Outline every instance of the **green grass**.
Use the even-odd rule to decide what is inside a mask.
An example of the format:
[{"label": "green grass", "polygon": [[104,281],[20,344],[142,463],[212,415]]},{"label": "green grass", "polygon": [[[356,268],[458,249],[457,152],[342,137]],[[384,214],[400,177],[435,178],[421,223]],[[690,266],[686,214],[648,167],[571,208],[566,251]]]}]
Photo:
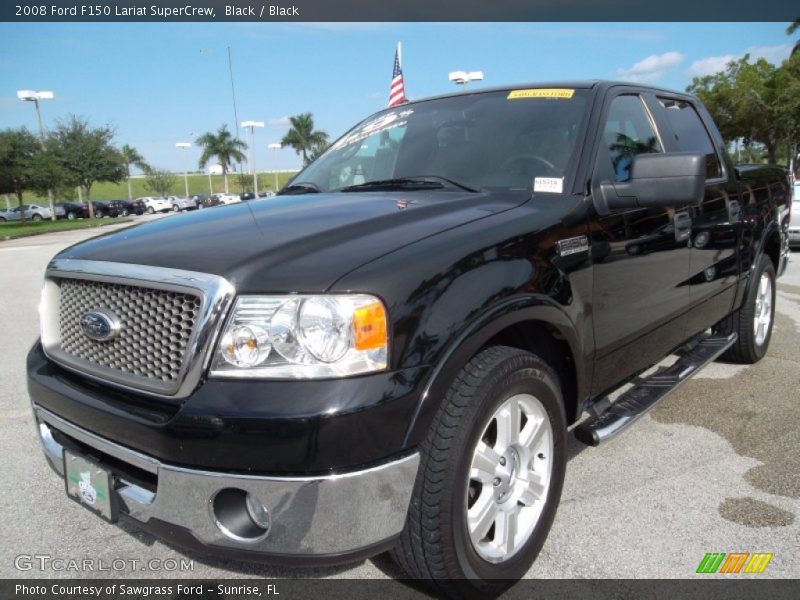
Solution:
[{"label": "green grass", "polygon": [[19,221],[0,223],[0,241],[58,231],[71,230],[105,226],[132,221],[132,219],[110,219],[94,220],[84,219],[75,221],[63,220],[54,222],[47,220],[37,222],[27,221],[24,226]]},{"label": "green grass", "polygon": [[[117,184],[111,183],[96,183],[92,188],[90,197],[94,200],[103,200],[124,199],[128,198],[127,183],[123,181]],[[189,174],[188,178],[190,195],[209,193],[209,183],[208,176],[204,174]],[[258,179],[259,191],[275,190],[275,173],[258,173]],[[131,180],[133,197],[156,195],[144,189],[145,179],[136,177]],[[183,195],[185,190],[183,174],[176,174],[175,182],[169,195]],[[24,203],[47,204],[47,199],[32,192],[24,193],[23,199]],[[240,193],[244,191],[239,184],[239,175],[228,175],[230,193]],[[214,193],[224,192],[223,176],[214,174],[211,178]],[[290,177],[294,176],[295,172],[278,172],[278,188],[283,187]],[[71,190],[69,194],[62,194],[56,197],[56,201],[77,201],[77,191]],[[252,186],[252,175],[246,175],[247,179],[246,190],[250,190]],[[17,198],[9,195],[9,200],[12,207],[17,206]],[[0,208],[5,208],[4,199],[0,195]]]}]

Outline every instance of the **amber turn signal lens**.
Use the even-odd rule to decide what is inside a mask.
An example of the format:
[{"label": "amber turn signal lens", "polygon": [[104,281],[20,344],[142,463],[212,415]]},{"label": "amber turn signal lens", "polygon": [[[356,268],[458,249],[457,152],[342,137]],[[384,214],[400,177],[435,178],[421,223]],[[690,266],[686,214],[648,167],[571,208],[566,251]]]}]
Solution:
[{"label": "amber turn signal lens", "polygon": [[383,305],[379,302],[374,302],[356,309],[353,316],[355,350],[367,350],[381,348],[385,347],[387,343],[387,336],[386,315]]}]

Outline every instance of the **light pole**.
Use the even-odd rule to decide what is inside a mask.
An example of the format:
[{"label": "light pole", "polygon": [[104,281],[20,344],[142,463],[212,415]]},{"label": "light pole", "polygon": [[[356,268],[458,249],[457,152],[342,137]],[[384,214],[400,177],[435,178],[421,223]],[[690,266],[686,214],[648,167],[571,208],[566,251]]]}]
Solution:
[{"label": "light pole", "polygon": [[[18,90],[17,95],[18,99],[34,103],[39,128],[41,145],[43,152],[45,149],[45,134],[40,111],[39,100],[54,99],[54,92],[48,91]],[[52,189],[48,188],[47,192],[48,196],[48,200],[52,221],[57,221],[55,211],[53,194]]]},{"label": "light pole", "polygon": [[453,71],[448,74],[448,79],[458,85],[466,87],[467,84],[472,81],[479,81],[484,79],[483,71]]},{"label": "light pole", "polygon": [[253,176],[254,194],[257,198],[258,192],[257,174],[256,163],[256,159],[255,128],[264,128],[264,122],[260,121],[248,120],[241,123],[242,128],[250,128],[251,138],[251,167]]},{"label": "light pole", "polygon": [[[268,145],[268,149],[276,150],[280,150],[283,146],[279,143],[272,143]],[[275,194],[278,190],[278,177],[277,160],[276,163],[276,167],[274,172],[275,184]]]},{"label": "light pole", "polygon": [[188,175],[186,159],[186,150],[191,147],[191,144],[187,142],[179,142],[174,145],[178,148],[184,150],[183,155],[184,180],[185,184],[185,196],[188,200],[189,196]]}]

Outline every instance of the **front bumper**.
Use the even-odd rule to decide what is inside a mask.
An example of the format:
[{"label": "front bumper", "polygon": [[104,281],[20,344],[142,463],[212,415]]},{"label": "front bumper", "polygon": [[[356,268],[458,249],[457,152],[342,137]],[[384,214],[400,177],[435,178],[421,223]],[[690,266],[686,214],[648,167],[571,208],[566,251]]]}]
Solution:
[{"label": "front bumper", "polygon": [[[191,469],[169,464],[96,435],[34,404],[33,408],[40,437],[47,459],[54,470],[63,476],[63,454],[65,446],[89,456],[111,471],[120,513],[160,536],[179,545],[219,553],[229,553],[239,557],[291,562],[338,563],[385,550],[402,531],[419,461],[418,453],[406,455],[367,469],[317,477],[280,477],[248,475]],[[225,527],[215,509],[214,499],[220,491],[231,489],[251,493],[269,512],[269,525],[265,534],[243,539]]]}]

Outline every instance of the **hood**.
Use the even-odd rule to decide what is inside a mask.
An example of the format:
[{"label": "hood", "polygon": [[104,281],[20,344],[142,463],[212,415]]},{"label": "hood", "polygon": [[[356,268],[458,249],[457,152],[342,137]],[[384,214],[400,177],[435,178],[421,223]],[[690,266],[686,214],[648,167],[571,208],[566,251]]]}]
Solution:
[{"label": "hood", "polygon": [[376,258],[419,240],[521,204],[530,196],[525,193],[466,192],[443,190],[434,191],[333,193],[277,196],[177,215],[97,237],[64,250],[58,257],[146,265],[210,273],[226,277],[242,293],[299,292],[322,292],[346,273]]}]

